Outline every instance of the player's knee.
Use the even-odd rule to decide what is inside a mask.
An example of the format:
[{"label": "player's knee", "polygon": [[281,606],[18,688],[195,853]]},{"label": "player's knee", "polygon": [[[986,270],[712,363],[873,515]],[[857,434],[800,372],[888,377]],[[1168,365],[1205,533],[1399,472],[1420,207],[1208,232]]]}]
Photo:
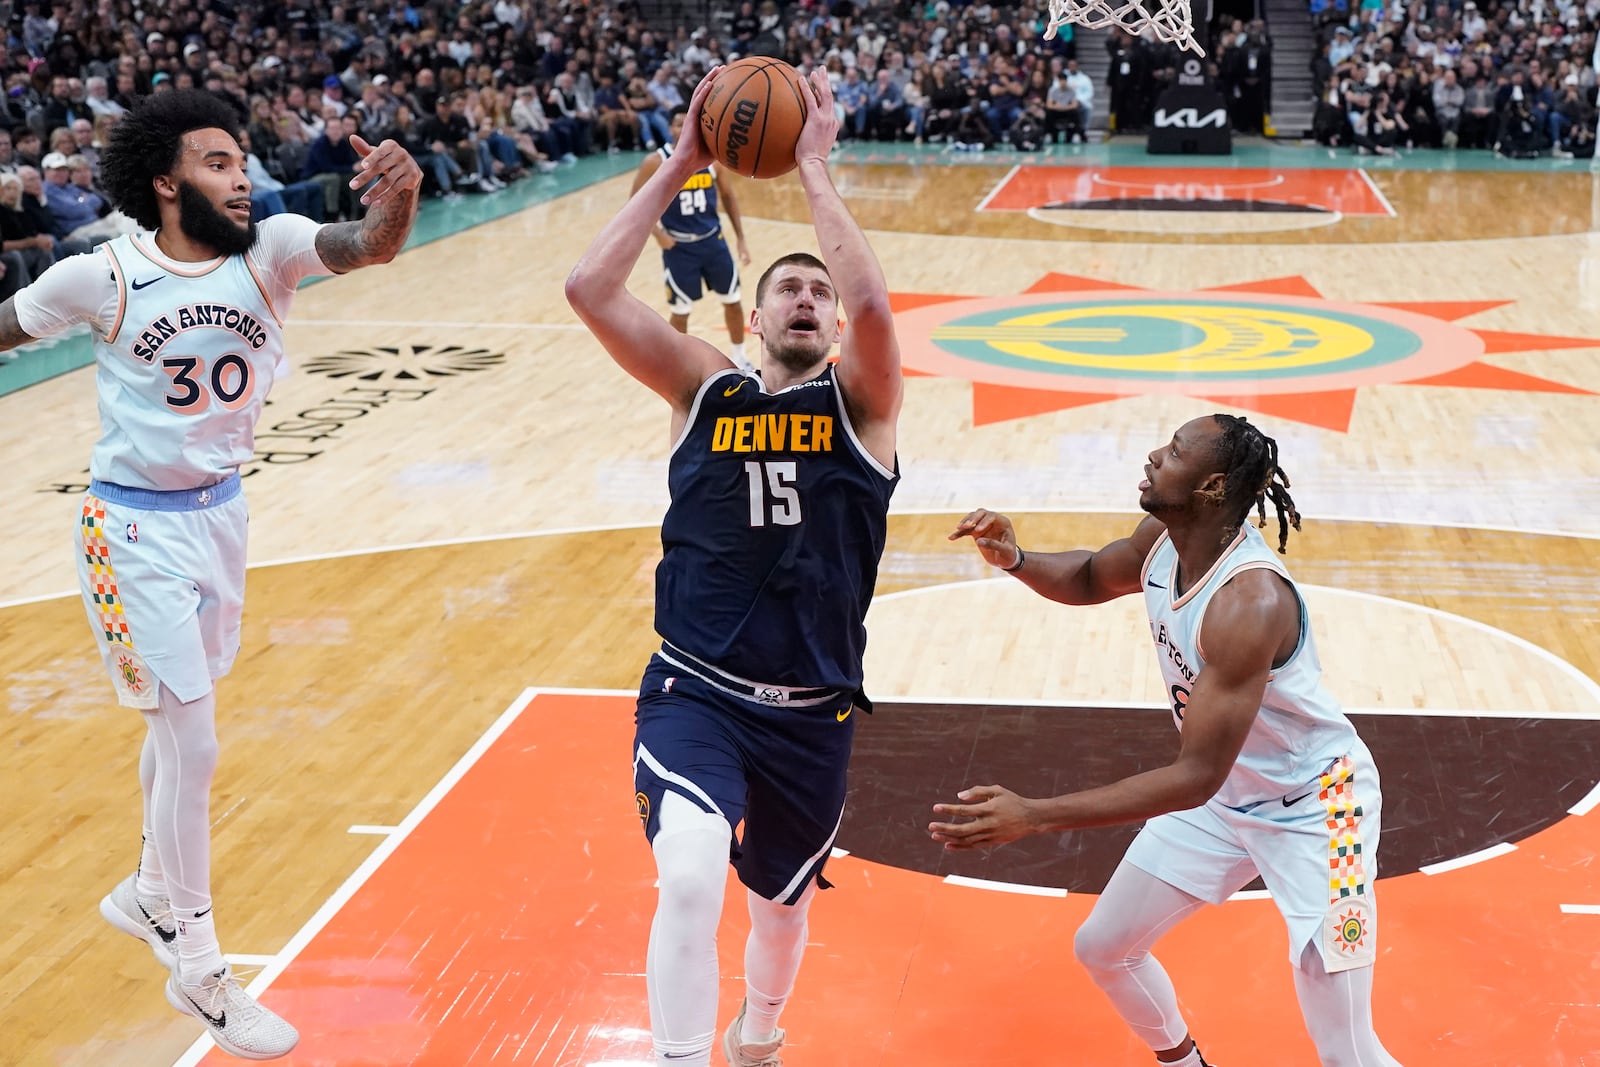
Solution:
[{"label": "player's knee", "polygon": [[683,915],[710,915],[714,923],[721,910],[725,886],[730,832],[725,821],[720,816],[698,811],[690,815],[678,815],[671,826],[658,833],[653,843],[658,875],[660,908]]},{"label": "player's knee", "polygon": [[1079,963],[1090,971],[1105,971],[1126,966],[1130,959],[1128,940],[1107,923],[1096,921],[1092,913],[1075,934],[1073,945],[1074,954]]},{"label": "player's knee", "polygon": [[807,929],[809,904],[812,894],[807,892],[798,903],[791,905],[767,899],[752,891],[748,895],[752,928],[758,935],[780,938],[791,938],[802,934]]}]

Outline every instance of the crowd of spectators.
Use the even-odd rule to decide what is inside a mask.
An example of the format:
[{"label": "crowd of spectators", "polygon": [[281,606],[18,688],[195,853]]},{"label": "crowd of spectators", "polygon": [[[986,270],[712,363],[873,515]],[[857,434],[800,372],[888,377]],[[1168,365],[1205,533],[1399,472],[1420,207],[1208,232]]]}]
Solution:
[{"label": "crowd of spectators", "polygon": [[1593,158],[1595,141],[1596,109],[1595,42],[1600,0],[1453,0],[1447,3],[1378,6],[1367,0],[1351,11],[1344,0],[1312,0],[1312,14],[1321,35],[1312,74],[1319,95],[1313,134],[1324,144],[1354,146],[1358,151],[1391,154],[1399,147],[1489,148],[1507,157],[1530,158],[1546,153],[1560,157]]}]

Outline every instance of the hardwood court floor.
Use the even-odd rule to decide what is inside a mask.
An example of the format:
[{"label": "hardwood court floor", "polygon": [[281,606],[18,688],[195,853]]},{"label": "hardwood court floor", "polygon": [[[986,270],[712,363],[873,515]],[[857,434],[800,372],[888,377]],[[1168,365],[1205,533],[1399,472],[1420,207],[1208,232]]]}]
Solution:
[{"label": "hardwood court floor", "polygon": [[[229,951],[274,959],[383,840],[347,828],[399,825],[527,685],[627,690],[650,647],[651,586],[667,439],[662,404],[616,371],[563,305],[559,284],[576,252],[627,193],[623,177],[407,253],[391,266],[309,288],[297,298],[289,334],[299,371],[276,389],[250,480],[255,560],[302,560],[252,571],[243,655],[219,693],[223,755],[213,805],[218,923]],[[1359,387],[1344,430],[1268,415],[1309,522],[1288,562],[1307,581],[1334,690],[1355,708],[1497,714],[1520,723],[1595,716],[1600,640],[1600,375],[1582,338],[1600,336],[1588,222],[1553,225],[1517,175],[1430,175],[1442,189],[1503,179],[1507,218],[1450,213],[1375,176],[1397,214],[1281,236],[1253,233],[1247,246],[1110,239],[1048,224],[992,235],[972,208],[1007,176],[1003,166],[916,171],[967,191],[952,197],[933,185],[888,211],[904,187],[881,167],[840,168],[845,188],[884,190],[854,199],[897,293],[1004,298],[1055,272],[1172,292],[1295,276],[1336,302],[1477,302],[1458,325],[1525,341],[1483,355],[1517,389],[1400,382]],[[649,913],[647,853],[634,837],[624,703],[604,702],[518,716],[484,758],[503,777],[466,780],[451,809],[501,798],[490,817],[422,824],[330,922],[272,988],[306,1029],[298,1063],[643,1063],[639,925]],[[82,370],[0,399],[0,440],[12,493],[0,601],[6,788],[0,796],[0,906],[15,919],[0,934],[0,1064],[167,1065],[182,1055],[197,1029],[165,1007],[148,953],[103,927],[94,904],[134,862],[139,723],[112,705],[70,588],[75,489],[94,434],[91,377]],[[979,503],[1015,510],[1029,546],[1093,544],[1127,531],[1141,458],[1179,422],[1216,404],[1168,392],[986,420],[970,380],[921,376],[910,381],[900,449],[905,471],[873,621],[873,685],[882,695],[944,700],[1089,702],[1136,709],[1153,699],[1141,621],[1127,614],[1078,613],[1022,598],[941,536],[956,515]],[[1029,983],[1072,990],[1073,1024],[1096,1036],[1096,1065],[1142,1064],[1069,960],[1070,930],[1089,902],[959,890],[891,863],[839,863],[857,883],[827,903],[794,1017],[796,1067],[831,1061],[863,1033],[850,1062],[997,1063],[1013,1041],[1037,1042],[1064,1014],[1024,999]],[[1553,823],[1508,853],[1458,871],[1397,877],[1396,908],[1379,977],[1380,1024],[1403,1063],[1577,1064],[1600,1043],[1600,1022],[1573,981],[1600,917],[1559,908],[1600,902],[1590,876],[1595,816],[1552,811]],[[1268,905],[1243,901],[1182,936],[1178,960],[1236,934],[1268,946],[1241,975],[1285,1066],[1313,1062],[1290,1004]],[[1494,823],[1512,782],[1495,750],[1439,758],[1424,749],[1385,776],[1435,775],[1434,802],[1415,821]],[[793,187],[741,185],[758,262],[811,243],[808,228],[785,218]],[[1217,1034],[1221,1062],[1260,1063],[1220,985],[1194,969],[1185,1001]],[[950,1026],[952,982],[984,1013],[1014,1007],[1013,1028]],[[541,951],[545,896],[556,916],[588,899],[600,910]],[[462,910],[456,868],[506,880],[481,911]],[[391,968],[431,910],[437,922],[417,972]],[[647,252],[632,278],[637,293],[658,300],[658,262]],[[495,782],[536,785],[555,762],[568,789],[506,793]],[[1405,237],[1338,237],[1355,224],[1409,228]],[[495,1045],[428,1044],[443,1030],[495,1038]],[[1506,946],[1548,948],[1544,963],[1523,971]],[[1001,933],[1033,949],[995,962]],[[1464,993],[1506,989],[1499,1014]],[[905,970],[908,955],[948,960],[948,969]],[[572,860],[589,840],[604,854],[587,871]],[[1496,902],[1472,916],[1432,900]],[[455,538],[462,543],[382,553],[373,550]],[[585,889],[620,869],[622,890]],[[905,1004],[883,1000],[909,974]],[[447,1008],[445,990],[482,991]],[[693,317],[713,337],[714,308]],[[1570,391],[1528,391],[1533,378]],[[1578,193],[1557,217],[1578,218]]]}]

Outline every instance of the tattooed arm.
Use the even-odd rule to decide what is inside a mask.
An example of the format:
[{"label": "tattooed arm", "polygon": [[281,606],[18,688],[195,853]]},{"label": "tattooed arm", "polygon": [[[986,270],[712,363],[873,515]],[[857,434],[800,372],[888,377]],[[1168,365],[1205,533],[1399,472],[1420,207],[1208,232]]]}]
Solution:
[{"label": "tattooed arm", "polygon": [[0,351],[8,351],[35,339],[23,330],[19,323],[14,303],[14,298],[0,302]]},{"label": "tattooed arm", "polygon": [[417,163],[404,148],[391,139],[374,148],[359,137],[352,135],[349,141],[361,157],[350,184],[353,189],[372,183],[361,199],[370,208],[363,220],[324,226],[317,234],[315,246],[325,266],[334,273],[341,274],[360,267],[391,261],[401,249],[409,233],[417,212],[417,198],[422,176]]}]

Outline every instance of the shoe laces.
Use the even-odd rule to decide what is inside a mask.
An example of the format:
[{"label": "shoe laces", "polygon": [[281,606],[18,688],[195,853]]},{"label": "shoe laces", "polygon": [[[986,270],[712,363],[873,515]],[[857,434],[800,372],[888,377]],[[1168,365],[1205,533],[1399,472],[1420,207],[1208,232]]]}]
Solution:
[{"label": "shoe laces", "polygon": [[[213,1016],[225,1013],[236,1013],[251,1021],[264,1011],[256,1000],[246,991],[239,975],[230,968],[209,974],[196,986],[186,987],[185,991],[206,1014]],[[255,974],[260,969],[254,969],[248,973]]]}]

